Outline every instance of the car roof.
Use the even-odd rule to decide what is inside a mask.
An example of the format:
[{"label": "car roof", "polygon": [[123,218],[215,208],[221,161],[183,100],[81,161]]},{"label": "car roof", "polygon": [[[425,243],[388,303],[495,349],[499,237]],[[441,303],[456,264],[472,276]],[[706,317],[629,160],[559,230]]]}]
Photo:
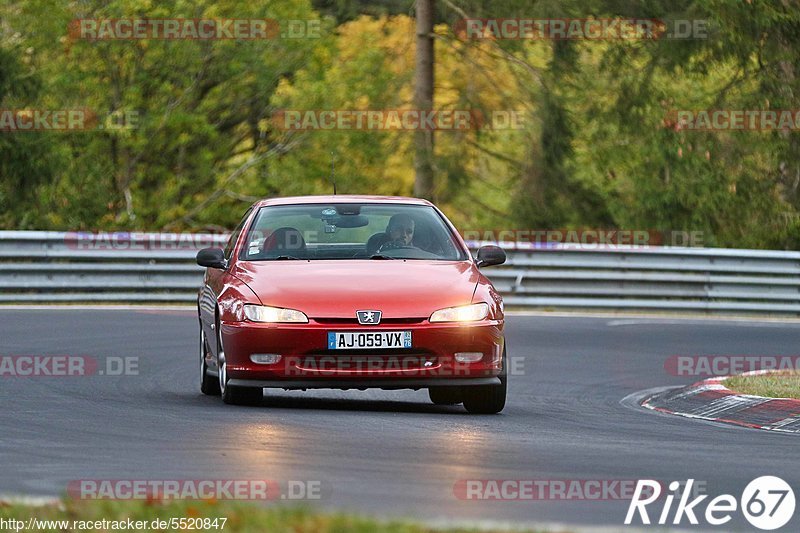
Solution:
[{"label": "car roof", "polygon": [[279,205],[318,204],[361,203],[407,204],[416,205],[433,205],[429,201],[417,198],[396,196],[360,195],[317,195],[315,196],[302,196],[271,198],[263,199],[255,203],[253,207],[259,207]]}]

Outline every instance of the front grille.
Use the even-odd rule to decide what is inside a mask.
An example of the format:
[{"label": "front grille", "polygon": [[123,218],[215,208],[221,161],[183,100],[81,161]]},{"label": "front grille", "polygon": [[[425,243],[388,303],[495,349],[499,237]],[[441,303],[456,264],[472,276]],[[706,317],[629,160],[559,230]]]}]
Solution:
[{"label": "front grille", "polygon": [[[380,324],[372,324],[362,325],[365,327],[376,326],[397,325],[418,324],[423,322],[427,319],[423,317],[421,318],[382,318]],[[362,326],[355,317],[351,318],[315,317],[313,318],[318,324],[325,325],[341,325]]]}]

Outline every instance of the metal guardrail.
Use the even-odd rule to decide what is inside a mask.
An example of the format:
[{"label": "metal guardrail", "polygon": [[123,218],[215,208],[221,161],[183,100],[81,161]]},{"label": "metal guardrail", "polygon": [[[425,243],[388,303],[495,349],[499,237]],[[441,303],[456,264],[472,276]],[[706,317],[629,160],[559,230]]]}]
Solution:
[{"label": "metal guardrail", "polygon": [[[723,249],[654,247],[644,248],[623,247],[587,249],[574,245],[535,246],[525,243],[505,243],[509,259],[503,266],[485,269],[487,274],[504,296],[507,307],[534,309],[614,309],[800,315],[800,252]],[[83,233],[0,231],[0,303],[133,302],[137,303],[156,302],[189,303],[195,301],[203,270],[193,263],[197,248],[225,242],[225,236],[205,234],[188,235],[134,234],[127,242],[122,234],[111,234],[94,239]],[[482,243],[470,242],[471,249]]]}]

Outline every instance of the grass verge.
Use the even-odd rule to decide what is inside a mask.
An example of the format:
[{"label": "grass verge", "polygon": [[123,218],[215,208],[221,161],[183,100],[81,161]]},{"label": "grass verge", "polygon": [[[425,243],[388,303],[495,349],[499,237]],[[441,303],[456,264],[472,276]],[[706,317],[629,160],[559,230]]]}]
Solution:
[{"label": "grass verge", "polygon": [[[312,533],[365,532],[419,533],[428,532],[458,533],[478,530],[458,528],[433,528],[409,521],[384,521],[343,513],[327,514],[300,507],[272,506],[267,507],[249,503],[221,501],[149,501],[145,500],[127,501],[65,499],[57,504],[37,506],[0,501],[0,531],[33,531],[73,533],[92,531],[192,531],[251,532],[256,533],[271,532]],[[12,523],[10,519],[21,522]]]},{"label": "grass verge", "polygon": [[793,398],[800,399],[800,372],[796,371],[781,371],[777,372],[759,375],[741,376],[736,376],[725,380],[724,385],[728,388],[739,393],[766,397],[779,398]]}]

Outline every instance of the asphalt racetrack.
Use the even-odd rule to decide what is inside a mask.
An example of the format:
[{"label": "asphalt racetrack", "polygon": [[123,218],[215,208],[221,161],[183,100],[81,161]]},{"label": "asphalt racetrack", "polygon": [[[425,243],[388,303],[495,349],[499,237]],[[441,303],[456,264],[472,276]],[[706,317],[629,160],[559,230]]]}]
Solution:
[{"label": "asphalt racetrack", "polygon": [[[750,479],[777,474],[796,488],[800,486],[800,464],[795,460],[800,444],[796,436],[704,423],[633,408],[623,398],[646,389],[687,384],[700,378],[671,376],[663,368],[670,355],[736,354],[797,355],[800,323],[594,317],[510,316],[507,323],[508,355],[515,359],[506,409],[498,416],[469,416],[461,406],[433,406],[424,391],[335,391],[287,392],[268,389],[261,407],[225,406],[219,398],[202,396],[198,387],[197,319],[193,311],[91,310],[0,310],[0,355],[82,354],[102,360],[108,357],[138,357],[138,375],[74,377],[0,377],[0,494],[62,495],[71,479],[241,479],[318,480],[324,488],[324,497],[314,505],[375,515],[437,520],[622,526],[629,500],[509,501],[462,500],[456,496],[453,486],[465,479],[592,480],[700,480],[711,497],[728,492],[738,498]],[[785,528],[796,532],[800,519],[795,517]],[[735,528],[753,529],[737,518]]]}]

